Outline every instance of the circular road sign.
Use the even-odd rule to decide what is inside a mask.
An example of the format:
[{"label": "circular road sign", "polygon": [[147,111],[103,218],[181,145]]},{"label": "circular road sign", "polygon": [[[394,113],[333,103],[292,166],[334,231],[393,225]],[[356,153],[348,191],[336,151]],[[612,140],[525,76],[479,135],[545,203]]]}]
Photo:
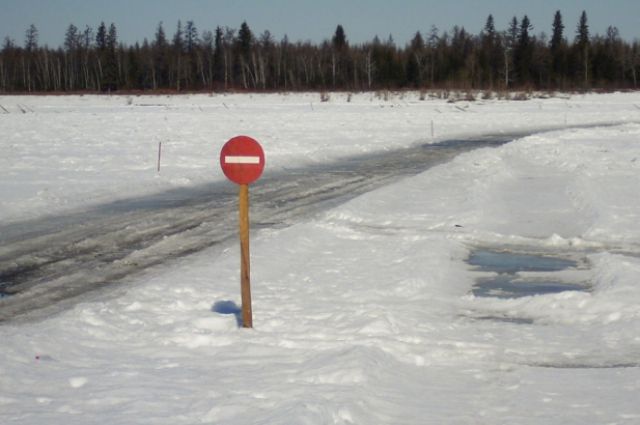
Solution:
[{"label": "circular road sign", "polygon": [[237,136],[227,141],[220,153],[220,163],[223,171],[226,177],[233,182],[240,185],[247,185],[257,180],[262,174],[265,164],[265,158],[263,150],[259,143],[251,137],[245,136]]}]

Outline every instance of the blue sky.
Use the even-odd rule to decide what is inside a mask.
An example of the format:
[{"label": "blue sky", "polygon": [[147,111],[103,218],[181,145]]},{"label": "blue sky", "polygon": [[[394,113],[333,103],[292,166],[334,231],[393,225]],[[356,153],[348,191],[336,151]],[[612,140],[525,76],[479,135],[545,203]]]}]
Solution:
[{"label": "blue sky", "polygon": [[66,28],[72,23],[81,29],[88,25],[95,29],[101,21],[116,23],[120,41],[130,44],[145,38],[152,39],[158,24],[161,20],[169,37],[173,34],[178,20],[193,20],[200,31],[213,29],[217,26],[238,28],[245,19],[256,35],[268,29],[279,41],[286,33],[291,41],[306,40],[318,42],[331,37],[337,24],[342,24],[351,43],[369,41],[376,35],[385,40],[391,34],[398,45],[403,45],[418,31],[426,34],[434,24],[442,31],[459,24],[474,34],[481,30],[489,13],[493,14],[499,31],[506,28],[511,17],[528,15],[537,34],[543,31],[549,35],[554,12],[561,9],[565,25],[565,35],[572,40],[581,10],[587,11],[591,33],[604,34],[609,25],[617,26],[623,38],[629,40],[640,39],[640,0],[537,0],[327,0],[88,0],[0,0],[0,40],[8,36],[22,46],[26,28],[33,23],[39,29],[41,45],[57,46],[62,44]]}]

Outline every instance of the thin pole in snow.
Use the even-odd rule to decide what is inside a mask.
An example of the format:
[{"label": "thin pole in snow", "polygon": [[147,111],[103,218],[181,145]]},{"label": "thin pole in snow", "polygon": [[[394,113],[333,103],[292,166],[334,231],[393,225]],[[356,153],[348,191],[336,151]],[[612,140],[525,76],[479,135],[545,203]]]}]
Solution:
[{"label": "thin pole in snow", "polygon": [[434,128],[434,123],[432,119],[431,122],[431,138],[433,141],[434,137],[434,133],[435,135]]},{"label": "thin pole in snow", "polygon": [[161,146],[162,142],[160,141],[158,145],[158,153],[157,166],[157,170],[158,174],[160,172],[161,156]]},{"label": "thin pole in snow", "polygon": [[250,283],[249,223],[249,190],[247,184],[241,184],[239,192],[239,227],[241,251],[241,290],[242,312],[242,320],[244,328],[252,328],[252,307]]}]

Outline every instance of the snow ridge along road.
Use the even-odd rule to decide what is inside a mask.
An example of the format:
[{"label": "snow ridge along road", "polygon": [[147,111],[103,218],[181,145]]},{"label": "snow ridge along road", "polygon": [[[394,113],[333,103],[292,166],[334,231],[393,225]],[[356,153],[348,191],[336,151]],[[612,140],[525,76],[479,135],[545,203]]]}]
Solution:
[{"label": "snow ridge along road", "polygon": [[[61,310],[77,302],[79,296],[102,288],[132,274],[171,259],[183,256],[232,240],[237,233],[236,187],[224,181],[199,187],[173,190],[140,198],[121,200],[65,215],[0,226],[0,292],[7,296],[0,298],[0,321],[37,319]],[[433,166],[448,161],[460,153],[478,148],[496,146],[537,132],[523,132],[450,140],[387,152],[349,158],[336,162],[272,174],[253,186],[251,201],[251,219],[253,228],[288,225],[298,219],[315,214],[375,188],[424,171]]]}]

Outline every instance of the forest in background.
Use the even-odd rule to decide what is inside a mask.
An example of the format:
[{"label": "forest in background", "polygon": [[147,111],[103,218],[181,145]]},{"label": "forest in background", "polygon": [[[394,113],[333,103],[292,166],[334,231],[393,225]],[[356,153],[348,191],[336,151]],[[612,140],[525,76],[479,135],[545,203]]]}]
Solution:
[{"label": "forest in background", "polygon": [[489,15],[481,32],[475,35],[458,26],[442,32],[435,25],[426,33],[416,32],[411,42],[398,47],[390,35],[385,41],[375,37],[370,43],[350,44],[344,27],[338,24],[332,37],[320,43],[289,41],[286,36],[277,42],[268,30],[256,36],[245,21],[237,28],[221,27],[200,32],[192,21],[178,22],[174,34],[168,37],[161,22],[152,39],[130,45],[119,42],[115,25],[102,22],[95,30],[88,26],[81,29],[72,24],[66,29],[63,47],[39,46],[37,28],[33,25],[27,28],[22,46],[7,36],[0,51],[0,93],[153,91],[154,92],[213,91],[237,90],[241,91],[362,90],[397,89],[519,90],[546,90],[637,89],[640,66],[640,41],[623,41],[616,26],[610,26],[604,35],[590,35],[587,14],[583,12],[574,31],[567,31],[559,10],[552,19],[550,37],[544,33],[534,34],[532,24],[527,16],[512,19],[505,30],[497,30],[493,16]]}]

